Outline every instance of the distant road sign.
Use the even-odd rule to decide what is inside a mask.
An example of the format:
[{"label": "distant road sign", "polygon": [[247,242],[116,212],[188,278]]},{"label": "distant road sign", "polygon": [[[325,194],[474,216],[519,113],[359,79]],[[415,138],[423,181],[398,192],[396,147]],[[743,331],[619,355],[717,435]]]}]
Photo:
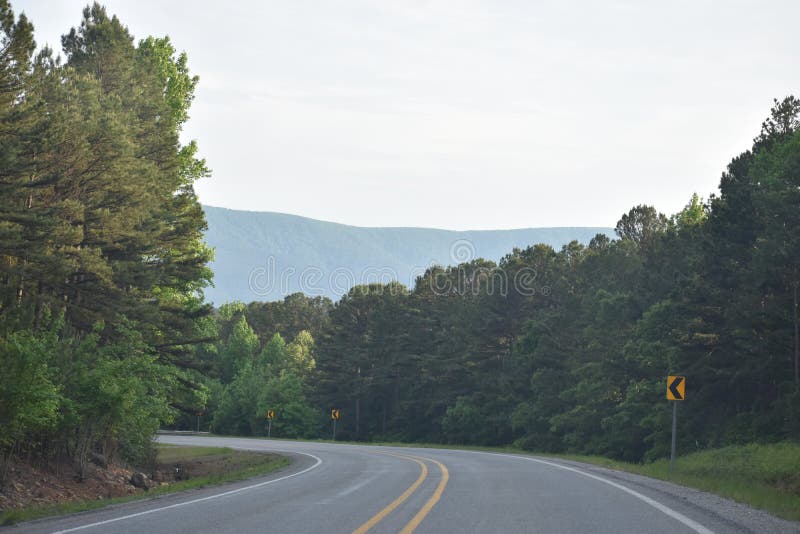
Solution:
[{"label": "distant road sign", "polygon": [[331,419],[335,420],[339,420],[340,418],[340,410],[338,409],[332,409],[331,412]]},{"label": "distant road sign", "polygon": [[274,410],[268,410],[266,416],[268,420],[270,420],[274,419]]},{"label": "distant road sign", "polygon": [[667,399],[674,401],[681,401],[685,399],[685,385],[686,381],[684,376],[674,376],[668,376],[667,385]]}]

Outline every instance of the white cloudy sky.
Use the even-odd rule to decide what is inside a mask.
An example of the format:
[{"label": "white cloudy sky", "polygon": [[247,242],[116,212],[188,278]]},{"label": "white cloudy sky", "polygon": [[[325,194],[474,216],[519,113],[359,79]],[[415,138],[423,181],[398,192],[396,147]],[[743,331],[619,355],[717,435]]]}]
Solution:
[{"label": "white cloudy sky", "polygon": [[[365,226],[427,226],[458,229],[508,228],[542,226],[613,226],[621,213],[642,202],[668,213],[678,212],[694,191],[706,196],[715,191],[722,170],[731,157],[748,148],[774,98],[800,92],[796,24],[800,17],[800,1],[782,1],[490,1],[229,1],[109,0],[104,3],[138,37],[169,34],[177,48],[188,51],[191,70],[202,78],[185,136],[197,140],[215,175],[196,186],[203,203],[239,209],[276,211]],[[37,28],[37,41],[59,47],[59,36],[78,23],[85,0],[11,0],[16,11],[25,11]]]}]

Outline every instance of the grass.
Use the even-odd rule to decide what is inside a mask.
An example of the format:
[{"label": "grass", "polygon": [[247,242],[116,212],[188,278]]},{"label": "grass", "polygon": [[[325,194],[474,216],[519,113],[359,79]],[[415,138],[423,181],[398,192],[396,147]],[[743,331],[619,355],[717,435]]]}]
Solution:
[{"label": "grass", "polygon": [[643,465],[627,464],[611,465],[610,467],[629,471],[710,492],[762,509],[789,520],[800,520],[800,444],[784,442],[775,444],[753,444],[703,451],[676,458],[675,472],[669,474],[667,459]]},{"label": "grass", "polygon": [[236,481],[267,474],[280,468],[287,466],[290,462],[288,458],[274,455],[247,451],[236,451],[228,448],[180,446],[157,444],[158,451],[157,460],[158,464],[166,464],[199,462],[205,464],[207,470],[209,463],[215,464],[215,472],[201,475],[166,485],[153,488],[146,492],[115,498],[71,502],[54,505],[5,511],[0,514],[0,526],[7,526],[18,522],[31,520],[54,515],[61,515],[92,510],[108,506],[162,495],[166,494]]},{"label": "grass", "polygon": [[173,463],[182,461],[193,460],[198,458],[224,455],[233,452],[232,449],[219,447],[182,446],[167,444],[161,444],[157,444],[158,452],[157,461],[160,463]]}]

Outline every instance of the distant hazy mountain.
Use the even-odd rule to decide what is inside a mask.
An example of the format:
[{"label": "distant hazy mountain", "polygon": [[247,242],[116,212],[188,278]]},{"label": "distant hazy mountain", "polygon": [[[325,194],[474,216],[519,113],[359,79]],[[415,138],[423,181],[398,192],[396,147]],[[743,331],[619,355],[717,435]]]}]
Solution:
[{"label": "distant hazy mountain", "polygon": [[209,227],[206,242],[217,250],[213,266],[215,287],[206,289],[207,299],[216,304],[232,301],[277,300],[289,294],[300,291],[313,296],[327,296],[335,300],[356,284],[395,279],[408,286],[431,265],[453,265],[479,257],[496,261],[516,247],[523,248],[536,243],[546,243],[557,249],[574,239],[586,244],[598,233],[613,235],[612,228],[588,227],[533,228],[512,230],[456,231],[422,228],[372,228],[351,226],[280,213],[242,211],[204,206]]}]

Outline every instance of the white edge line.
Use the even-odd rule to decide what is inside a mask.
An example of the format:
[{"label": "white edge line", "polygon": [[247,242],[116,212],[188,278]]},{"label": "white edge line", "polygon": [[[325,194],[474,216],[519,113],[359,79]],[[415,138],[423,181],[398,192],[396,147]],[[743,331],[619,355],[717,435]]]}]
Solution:
[{"label": "white edge line", "polygon": [[[301,475],[314,469],[323,463],[321,459],[313,454],[291,451],[293,453],[308,456],[316,460],[313,465],[301,471],[285,476],[244,487],[205,497],[182,502],[162,507],[147,510],[140,512],[63,530],[57,531],[53,534],[62,534],[91,528],[129,519],[154,513],[210,500],[239,493],[271,484]],[[291,452],[289,451],[273,451],[276,452]]]},{"label": "white edge line", "polygon": [[675,510],[649,497],[627,487],[602,477],[583,471],[579,469],[540,459],[516,455],[500,454],[509,457],[522,459],[543,464],[565,470],[599,481],[609,485],[627,493],[646,503],[672,518],[682,523],[699,534],[714,534],[714,532],[695,521]]}]

